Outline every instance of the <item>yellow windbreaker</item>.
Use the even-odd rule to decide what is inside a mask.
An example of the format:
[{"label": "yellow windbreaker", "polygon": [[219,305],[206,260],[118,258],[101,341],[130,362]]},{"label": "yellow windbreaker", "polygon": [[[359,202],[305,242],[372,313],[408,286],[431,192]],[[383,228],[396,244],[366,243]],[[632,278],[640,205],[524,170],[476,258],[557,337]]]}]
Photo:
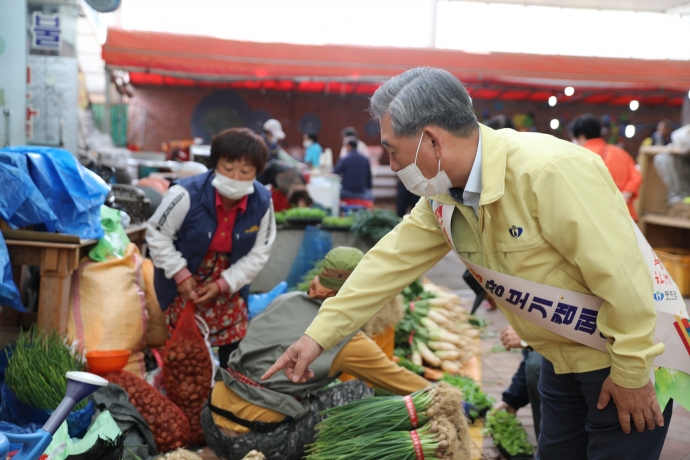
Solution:
[{"label": "yellow windbreaker", "polygon": [[[557,373],[585,372],[611,367],[611,380],[624,387],[637,388],[647,383],[653,359],[664,351],[664,345],[653,343],[656,318],[651,277],[638,246],[626,204],[600,157],[590,151],[548,135],[491,129],[480,124],[482,139],[482,188],[478,217],[472,208],[458,204],[447,195],[432,198],[442,203],[457,205],[452,221],[452,239],[463,257],[478,265],[503,273],[548,285],[597,296],[605,300],[596,319],[600,331],[612,341],[607,354],[569,340],[530,323],[501,308],[518,335],[553,364]],[[450,249],[427,201],[421,198],[410,215],[368,252],[335,298],[326,300],[306,334],[327,349],[358,329],[395,295],[437,263]],[[523,229],[521,236],[515,239],[509,230],[514,225]],[[456,276],[461,277],[464,270],[460,267]]]}]

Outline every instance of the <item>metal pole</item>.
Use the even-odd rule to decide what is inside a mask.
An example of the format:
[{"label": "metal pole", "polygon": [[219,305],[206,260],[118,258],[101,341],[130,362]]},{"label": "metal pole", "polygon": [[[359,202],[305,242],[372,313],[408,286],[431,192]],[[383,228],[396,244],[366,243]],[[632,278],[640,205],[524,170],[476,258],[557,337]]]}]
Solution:
[{"label": "metal pole", "polygon": [[684,98],[682,109],[681,118],[681,126],[689,125],[690,123],[690,93],[689,91],[688,96],[689,97]]},{"label": "metal pole", "polygon": [[102,127],[104,133],[110,135],[112,139],[111,122],[111,73],[110,69],[106,65],[105,70],[105,104],[103,116],[102,121],[103,126]]},{"label": "metal pole", "polygon": [[437,19],[437,12],[438,0],[430,0],[430,27],[429,48],[436,48],[436,41]]}]

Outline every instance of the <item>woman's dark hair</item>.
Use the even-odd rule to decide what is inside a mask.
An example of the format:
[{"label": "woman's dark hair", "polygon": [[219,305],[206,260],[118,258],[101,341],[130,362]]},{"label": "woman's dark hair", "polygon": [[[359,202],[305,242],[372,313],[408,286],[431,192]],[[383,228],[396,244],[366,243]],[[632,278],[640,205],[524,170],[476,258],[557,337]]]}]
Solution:
[{"label": "woman's dark hair", "polygon": [[245,128],[231,128],[223,131],[214,136],[212,141],[209,162],[211,168],[215,169],[218,163],[221,158],[230,161],[237,161],[243,159],[256,167],[257,175],[263,172],[268,156],[268,150],[262,138],[249,129]]},{"label": "woman's dark hair", "polygon": [[307,133],[307,137],[315,143],[319,142],[318,141],[318,135],[315,133]]},{"label": "woman's dark hair", "polygon": [[570,126],[570,130],[573,137],[577,139],[583,134],[587,140],[601,137],[601,131],[602,127],[600,121],[594,116],[590,114],[586,114],[577,117],[573,120]]},{"label": "woman's dark hair", "polygon": [[359,135],[354,127],[347,127],[342,129],[341,133],[341,137],[345,138],[348,137],[352,136],[357,138],[358,139],[359,139]]},{"label": "woman's dark hair", "polygon": [[300,200],[304,200],[307,207],[311,207],[313,204],[313,200],[309,194],[305,186],[301,185],[293,185],[289,190],[287,198],[290,207],[297,207]]}]

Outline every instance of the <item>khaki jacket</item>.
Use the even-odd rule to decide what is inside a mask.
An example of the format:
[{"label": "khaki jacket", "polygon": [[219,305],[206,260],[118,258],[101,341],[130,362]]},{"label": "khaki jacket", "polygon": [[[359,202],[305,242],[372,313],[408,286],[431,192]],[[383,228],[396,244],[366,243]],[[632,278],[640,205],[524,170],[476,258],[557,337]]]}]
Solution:
[{"label": "khaki jacket", "polygon": [[[528,322],[501,308],[520,337],[554,364],[557,373],[585,372],[611,367],[611,378],[619,385],[631,388],[641,387],[648,381],[652,360],[664,351],[664,345],[653,341],[656,318],[651,277],[637,243],[627,206],[600,157],[583,148],[548,135],[491,129],[480,124],[482,139],[482,190],[477,218],[472,208],[455,203],[448,195],[432,198],[440,202],[457,205],[452,222],[452,238],[461,255],[475,264],[503,273],[544,284],[601,297],[604,301],[596,321],[600,331],[612,341],[607,354],[566,339]],[[306,333],[327,350],[356,330],[382,306],[412,281],[423,274],[445,256],[450,249],[427,201],[422,198],[408,217],[369,251],[335,298],[327,300]],[[514,225],[524,230],[519,237],[514,239],[509,229]],[[464,270],[459,264],[456,276],[461,277]]]}]

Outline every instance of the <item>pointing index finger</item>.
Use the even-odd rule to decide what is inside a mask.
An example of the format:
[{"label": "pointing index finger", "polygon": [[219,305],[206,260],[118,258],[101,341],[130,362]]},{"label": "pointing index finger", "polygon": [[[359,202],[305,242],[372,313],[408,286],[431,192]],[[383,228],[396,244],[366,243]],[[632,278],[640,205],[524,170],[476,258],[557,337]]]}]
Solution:
[{"label": "pointing index finger", "polygon": [[273,376],[279,371],[285,368],[290,360],[285,353],[262,375],[261,380],[266,380]]}]

